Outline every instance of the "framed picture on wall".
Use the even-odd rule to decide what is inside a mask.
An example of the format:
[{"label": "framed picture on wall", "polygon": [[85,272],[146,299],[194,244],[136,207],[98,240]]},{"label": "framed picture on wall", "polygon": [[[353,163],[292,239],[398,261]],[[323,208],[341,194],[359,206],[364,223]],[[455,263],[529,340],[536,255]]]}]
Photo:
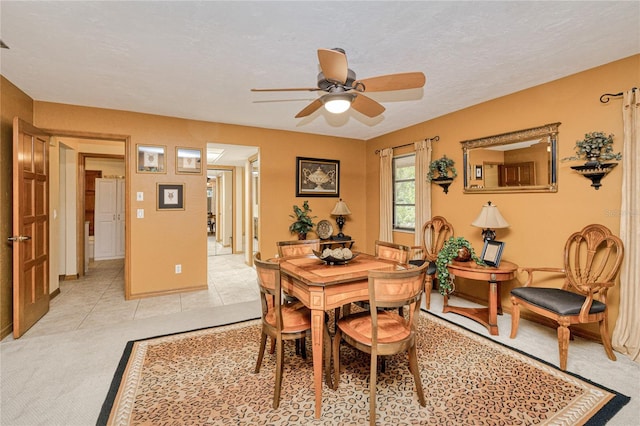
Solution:
[{"label": "framed picture on wall", "polygon": [[176,174],[202,174],[202,149],[192,148],[176,147]]},{"label": "framed picture on wall", "polygon": [[482,179],[483,175],[483,170],[482,165],[476,165],[475,168],[475,178],[478,179]]},{"label": "framed picture on wall", "polygon": [[137,166],[136,171],[139,173],[166,173],[166,146],[137,145],[137,149],[136,162]]},{"label": "framed picture on wall", "polygon": [[486,240],[483,248],[481,256],[481,260],[485,262],[488,266],[498,267],[500,263],[501,258],[505,243],[503,242],[492,240]]},{"label": "framed picture on wall", "polygon": [[340,169],[340,164],[339,160],[332,160],[298,157],[296,159],[296,197],[339,197]]},{"label": "framed picture on wall", "polygon": [[185,210],[184,197],[184,184],[174,184],[176,183],[165,184],[157,183],[157,210]]}]

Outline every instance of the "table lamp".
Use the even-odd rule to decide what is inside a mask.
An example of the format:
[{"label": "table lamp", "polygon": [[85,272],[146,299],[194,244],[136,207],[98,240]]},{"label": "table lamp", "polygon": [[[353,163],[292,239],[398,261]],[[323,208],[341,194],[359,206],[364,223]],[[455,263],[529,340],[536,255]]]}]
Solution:
[{"label": "table lamp", "polygon": [[332,239],[336,240],[349,240],[352,238],[349,236],[345,236],[342,231],[343,226],[345,222],[345,216],[350,215],[351,212],[345,202],[343,202],[341,198],[339,200],[330,214],[337,217],[336,222],[339,228],[339,233]]},{"label": "table lamp", "polygon": [[490,240],[494,240],[496,235],[493,229],[502,228],[507,228],[509,225],[500,213],[497,207],[489,201],[483,206],[480,213],[471,225],[476,227],[483,228],[482,235],[484,241]]}]

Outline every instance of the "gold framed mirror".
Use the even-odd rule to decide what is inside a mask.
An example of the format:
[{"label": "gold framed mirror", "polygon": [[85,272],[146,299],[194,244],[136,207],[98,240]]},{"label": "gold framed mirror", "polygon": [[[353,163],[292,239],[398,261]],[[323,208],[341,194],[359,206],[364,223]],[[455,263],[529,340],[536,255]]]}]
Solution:
[{"label": "gold framed mirror", "polygon": [[537,127],[470,140],[461,141],[463,152],[464,192],[469,193],[537,192],[557,192],[557,147],[558,129],[560,122]]}]

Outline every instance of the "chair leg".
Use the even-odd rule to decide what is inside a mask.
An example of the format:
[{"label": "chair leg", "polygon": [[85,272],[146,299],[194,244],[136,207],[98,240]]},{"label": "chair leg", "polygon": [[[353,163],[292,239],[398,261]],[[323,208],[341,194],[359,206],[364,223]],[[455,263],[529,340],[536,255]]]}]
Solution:
[{"label": "chair leg", "polygon": [[260,369],[263,359],[263,357],[266,346],[267,335],[263,332],[262,334],[261,332],[261,338],[258,357],[254,371],[256,374],[259,373]]},{"label": "chair leg", "polygon": [[519,325],[520,313],[520,308],[516,301],[512,298],[511,324],[511,331],[510,338],[513,338],[512,339],[516,337]]},{"label": "chair leg", "polygon": [[420,405],[424,407],[426,406],[426,402],[421,381],[417,358],[417,349],[415,345],[414,345],[409,348],[409,358],[410,370],[413,374],[417,393]]},{"label": "chair leg", "polygon": [[559,352],[560,362],[560,370],[566,370],[568,354],[568,349],[570,332],[568,326],[564,324],[560,324],[557,329],[558,341]]},{"label": "chair leg", "polygon": [[306,340],[304,336],[296,341],[299,346],[301,358],[305,359],[307,358],[306,349]]},{"label": "chair leg", "polygon": [[377,355],[372,352],[371,355],[370,380],[370,426],[375,426],[376,422],[376,394],[377,372]]},{"label": "chair leg", "polygon": [[332,347],[333,351],[332,358],[333,358],[334,370],[333,389],[337,390],[339,384],[340,364],[340,357],[339,352],[341,337],[341,330],[336,326],[335,336],[334,334]]},{"label": "chair leg", "polygon": [[283,361],[284,343],[282,339],[278,339],[276,346],[276,379],[274,395],[273,406],[274,409],[278,409],[281,390],[282,379],[283,369]]},{"label": "chair leg", "polygon": [[275,338],[272,338],[271,341],[269,353],[272,354],[275,352],[275,348],[276,340]]},{"label": "chair leg", "polygon": [[425,293],[424,291],[426,309],[428,310],[430,309],[430,305],[431,293],[433,286],[433,282],[431,277],[429,276],[428,275],[425,281]]},{"label": "chair leg", "polygon": [[607,320],[606,315],[599,323],[600,332],[603,345],[606,353],[609,359],[616,362],[616,357],[613,351],[611,340],[608,329]]}]

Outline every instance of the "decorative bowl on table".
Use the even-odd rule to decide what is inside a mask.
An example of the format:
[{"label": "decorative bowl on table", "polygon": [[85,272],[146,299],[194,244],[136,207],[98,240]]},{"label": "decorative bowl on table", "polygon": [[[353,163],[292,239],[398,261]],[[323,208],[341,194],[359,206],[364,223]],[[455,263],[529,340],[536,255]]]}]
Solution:
[{"label": "decorative bowl on table", "polygon": [[356,258],[359,253],[352,252],[349,248],[340,248],[332,249],[328,248],[321,251],[313,251],[316,256],[327,264],[332,265],[337,265],[346,264]]}]

